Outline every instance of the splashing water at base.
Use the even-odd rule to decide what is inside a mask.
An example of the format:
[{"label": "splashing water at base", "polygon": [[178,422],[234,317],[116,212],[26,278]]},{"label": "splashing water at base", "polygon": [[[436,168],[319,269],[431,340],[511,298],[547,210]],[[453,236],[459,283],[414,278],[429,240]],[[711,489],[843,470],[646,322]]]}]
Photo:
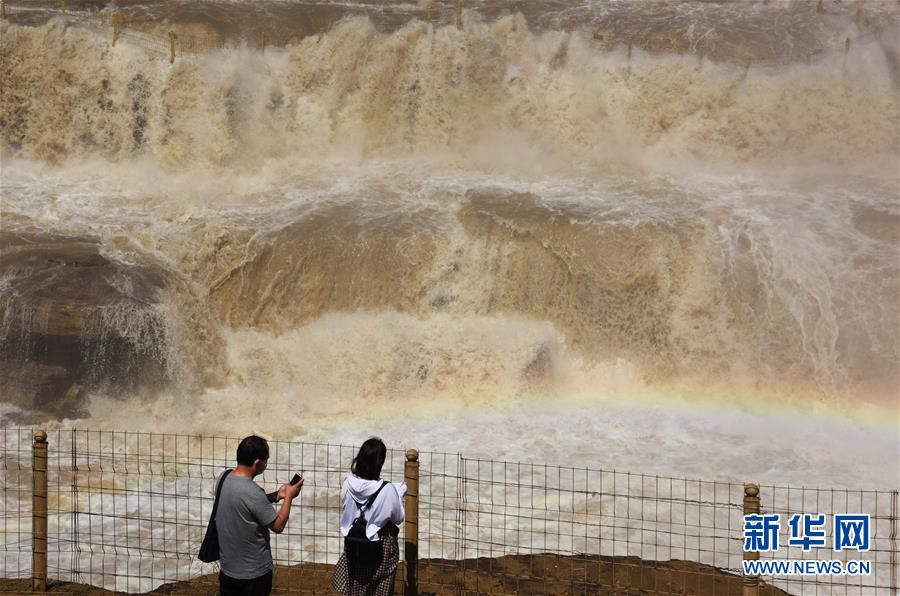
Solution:
[{"label": "splashing water at base", "polygon": [[791,2],[751,8],[700,3],[568,5],[506,16],[500,4],[467,13],[464,29],[423,22],[419,6],[373,8],[371,20],[342,12],[329,31],[258,52],[234,39],[229,4],[209,3],[210,22],[191,24],[233,43],[207,53],[160,60],[153,36],[187,18],[150,9],[115,45],[88,20],[51,19],[23,10],[3,25],[0,105],[4,263],[0,272],[3,421],[46,416],[100,426],[320,439],[354,443],[376,432],[394,445],[713,478],[805,481],[826,486],[896,486],[898,465],[897,382],[900,357],[897,173],[898,144],[896,7],[878,4],[857,25],[847,8],[828,2],[824,16]]}]

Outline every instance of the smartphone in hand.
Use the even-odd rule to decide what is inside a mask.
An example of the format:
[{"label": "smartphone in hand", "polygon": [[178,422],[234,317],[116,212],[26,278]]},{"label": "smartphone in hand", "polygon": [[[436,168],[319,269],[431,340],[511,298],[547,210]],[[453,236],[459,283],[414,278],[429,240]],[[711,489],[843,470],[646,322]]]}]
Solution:
[{"label": "smartphone in hand", "polygon": [[[267,492],[266,496],[269,502],[274,503],[277,499],[277,491],[274,492],[268,493]],[[290,482],[291,485],[295,485],[302,480],[301,474],[294,474]]]}]

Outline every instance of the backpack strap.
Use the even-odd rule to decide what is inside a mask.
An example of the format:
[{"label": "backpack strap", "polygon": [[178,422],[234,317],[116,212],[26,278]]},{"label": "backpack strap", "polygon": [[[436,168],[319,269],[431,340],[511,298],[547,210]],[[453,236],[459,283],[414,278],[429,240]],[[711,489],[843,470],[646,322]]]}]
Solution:
[{"label": "backpack strap", "polygon": [[378,495],[384,487],[389,483],[385,479],[376,491],[365,503],[361,505],[357,502],[357,506],[360,512],[363,513],[364,509],[367,510],[371,507]]},{"label": "backpack strap", "polygon": [[233,470],[228,468],[224,473],[218,483],[216,490],[214,503],[210,518],[212,520],[216,519],[216,514],[219,502],[220,494],[226,478]]}]

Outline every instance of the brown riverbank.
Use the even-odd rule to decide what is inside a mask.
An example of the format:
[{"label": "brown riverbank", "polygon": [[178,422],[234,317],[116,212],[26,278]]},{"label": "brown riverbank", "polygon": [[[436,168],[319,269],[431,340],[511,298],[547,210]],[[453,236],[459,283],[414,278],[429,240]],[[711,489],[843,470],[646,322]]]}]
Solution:
[{"label": "brown riverbank", "polygon": [[[462,561],[432,560],[419,561],[419,594],[548,594],[648,595],[655,594],[738,596],[742,595],[742,578],[710,566],[684,561],[650,562],[633,557],[563,556],[541,554],[472,559]],[[333,566],[324,564],[303,564],[289,567],[276,567],[273,594],[331,594],[330,582]],[[154,590],[151,594],[212,595],[217,593],[217,579],[214,574],[189,580],[166,584]],[[113,592],[80,584],[53,581],[48,590],[55,593],[108,594]],[[30,580],[0,580],[0,592],[28,593]],[[780,596],[787,593],[767,585],[760,590],[762,596]],[[396,593],[402,594],[404,569],[402,564],[395,587]]]}]

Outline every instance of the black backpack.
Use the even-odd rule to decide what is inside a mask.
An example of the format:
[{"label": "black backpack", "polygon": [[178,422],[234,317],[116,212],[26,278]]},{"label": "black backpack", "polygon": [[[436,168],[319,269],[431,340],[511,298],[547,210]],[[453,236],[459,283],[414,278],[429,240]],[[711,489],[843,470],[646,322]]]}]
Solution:
[{"label": "black backpack", "polygon": [[372,505],[377,497],[388,481],[384,481],[373,495],[362,505],[357,504],[360,514],[353,521],[352,525],[345,539],[345,551],[349,564],[356,566],[377,566],[381,561],[383,550],[383,541],[372,541],[368,539],[366,531],[367,523],[365,513]]}]

